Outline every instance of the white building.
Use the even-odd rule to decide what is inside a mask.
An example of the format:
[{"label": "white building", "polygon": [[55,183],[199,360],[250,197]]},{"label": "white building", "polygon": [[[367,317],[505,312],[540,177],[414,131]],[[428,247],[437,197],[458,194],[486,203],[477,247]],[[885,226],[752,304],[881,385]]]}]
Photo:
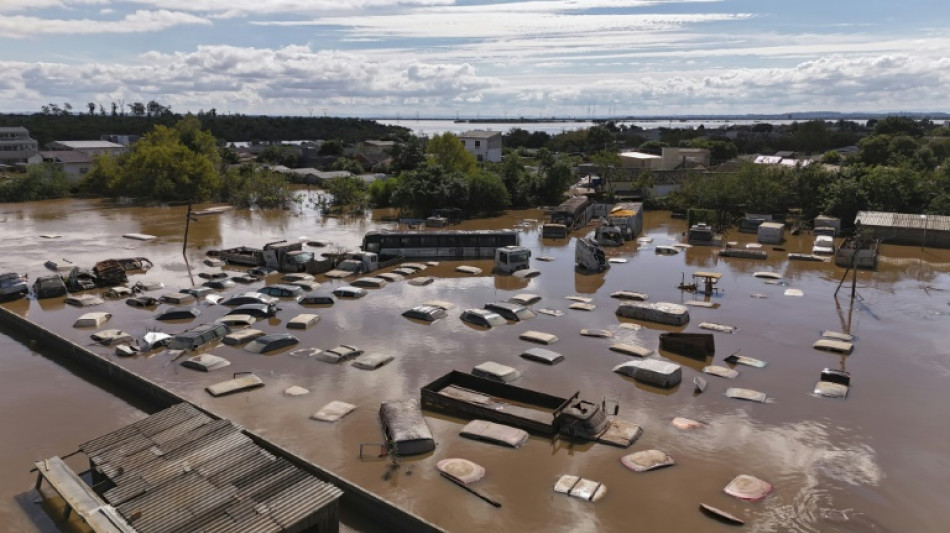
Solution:
[{"label": "white building", "polygon": [[127,147],[117,143],[99,140],[81,140],[77,141],[55,141],[48,144],[49,150],[56,151],[60,150],[81,152],[92,158],[102,154],[106,154],[114,156],[120,153],[127,151]]},{"label": "white building", "polygon": [[43,151],[39,152],[44,162],[49,162],[57,164],[64,171],[71,182],[76,183],[79,179],[90,171],[93,165],[93,158],[83,153],[72,150],[59,150],[57,151]]},{"label": "white building", "polygon": [[0,127],[0,165],[9,165],[26,164],[31,157],[36,155],[38,151],[38,142],[30,137],[27,129],[23,127]]},{"label": "white building", "polygon": [[460,134],[459,138],[468,152],[473,154],[479,162],[501,162],[502,158],[502,136],[501,132],[490,131],[486,130],[472,130]]}]

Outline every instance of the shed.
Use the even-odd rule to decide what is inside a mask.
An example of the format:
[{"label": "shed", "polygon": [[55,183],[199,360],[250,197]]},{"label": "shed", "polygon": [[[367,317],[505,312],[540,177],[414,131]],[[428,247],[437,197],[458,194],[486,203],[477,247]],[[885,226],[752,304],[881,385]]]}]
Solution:
[{"label": "shed", "polygon": [[758,242],[766,244],[778,244],[784,242],[785,238],[785,224],[778,222],[763,222],[758,226],[757,233],[757,238]]},{"label": "shed", "polygon": [[815,229],[820,228],[834,228],[835,232],[832,236],[838,236],[841,232],[841,222],[840,218],[823,215],[818,215],[813,222],[813,226]]},{"label": "shed", "polygon": [[937,215],[867,211],[859,211],[855,220],[855,225],[872,234],[883,242],[889,244],[920,246],[940,248],[950,248],[950,216]]},{"label": "shed", "polygon": [[[136,531],[142,533],[165,531],[304,531],[335,532],[339,531],[338,504],[342,491],[333,485],[319,480],[290,462],[263,449],[228,420],[214,419],[188,404],[182,402],[123,428],[80,445],[80,450],[89,458],[92,477],[91,487],[67,468],[58,470],[52,466],[65,466],[59,458],[37,462],[41,484],[45,479],[60,495],[81,494],[84,501],[95,502],[95,513],[110,512],[112,527],[99,528],[87,505],[77,505],[75,511],[96,531]],[[117,522],[131,527],[118,528]]]}]

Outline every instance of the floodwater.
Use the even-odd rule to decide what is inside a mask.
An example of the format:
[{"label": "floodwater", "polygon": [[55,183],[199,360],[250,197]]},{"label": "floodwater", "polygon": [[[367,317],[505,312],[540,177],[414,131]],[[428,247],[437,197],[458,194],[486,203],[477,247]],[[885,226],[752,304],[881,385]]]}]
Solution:
[{"label": "floodwater", "polygon": [[[653,247],[681,240],[685,225],[661,212],[647,212],[644,235],[654,241],[607,249],[608,256],[628,259],[595,276],[574,273],[572,241],[539,239],[541,212],[533,209],[486,221],[468,221],[457,228],[519,228],[541,276],[527,280],[490,275],[491,261],[467,261],[486,273],[476,276],[455,273],[456,262],[446,262],[420,273],[438,278],[428,287],[395,282],[360,299],[307,310],[287,300],[276,317],[253,325],[270,332],[286,331],[285,322],[300,312],[317,312],[323,320],[299,335],[301,347],[329,348],[341,343],[396,356],[392,363],[372,372],[284,352],[262,356],[224,345],[211,350],[233,362],[226,370],[206,374],[186,369],[161,354],[116,361],[245,426],[450,531],[727,531],[733,527],[712,520],[697,509],[701,501],[746,519],[746,531],[857,532],[943,532],[950,519],[942,498],[950,488],[950,427],[939,418],[950,398],[950,343],[945,342],[950,319],[950,251],[884,246],[878,271],[858,271],[855,303],[850,302],[850,279],[833,295],[845,271],[828,263],[787,262],[784,252],[770,249],[768,261],[719,258],[712,247],[692,247],[672,256],[654,254]],[[302,238],[332,242],[328,249],[355,248],[367,230],[394,224],[320,217],[306,207],[293,214],[239,210],[201,219],[191,224],[186,263],[181,256],[184,207],[139,208],[82,199],[0,206],[5,239],[0,242],[0,269],[43,275],[46,259],[68,260],[85,267],[105,258],[146,256],[157,266],[129,280],[162,280],[168,292],[202,282],[204,252],[210,249]],[[627,450],[600,444],[577,444],[533,436],[521,449],[507,449],[457,436],[465,421],[425,411],[438,446],[432,454],[401,458],[393,471],[388,460],[358,457],[360,443],[382,443],[377,411],[381,401],[419,397],[419,388],[453,369],[465,371],[487,359],[516,367],[524,373],[516,385],[566,397],[579,390],[583,399],[619,404],[619,417],[642,426],[644,435]],[[4,469],[2,512],[20,525],[35,522],[27,511],[32,478],[27,472],[35,458],[74,451],[77,444],[145,416],[137,408],[107,393],[108,385],[75,373],[3,337]],[[704,320],[738,327],[734,334],[715,333],[716,355],[704,363],[664,352],[660,355],[684,366],[682,384],[668,391],[643,385],[610,371],[629,357],[607,350],[613,342],[634,341],[656,349],[660,331],[697,331]],[[154,327],[172,333],[223,316],[227,308],[201,305],[202,315],[192,322],[159,323],[154,312],[111,301],[92,309],[76,309],[56,300],[8,302],[5,306],[88,346],[91,330],[72,328],[72,321],[89,310],[114,313],[104,328],[119,328],[139,336]],[[681,302],[703,296],[678,291],[677,284],[699,269],[723,273],[711,309],[691,307],[689,326],[672,328],[617,319],[612,291],[648,292],[651,301]],[[563,317],[545,316],[484,331],[460,322],[459,311],[523,292],[543,297],[534,307],[564,310]],[[437,475],[435,463],[447,457],[463,457],[486,467],[487,475],[472,488],[502,503],[497,509]],[[692,381],[705,364],[717,364],[734,352],[768,361],[766,368],[737,367],[741,375],[732,381],[708,375],[705,394],[694,394]],[[548,348],[565,354],[564,362],[549,367],[517,357],[532,345],[517,338],[526,329],[554,333],[561,339]],[[567,473],[604,483],[609,493],[595,504],[553,492],[557,477]],[[239,371],[255,371],[267,384],[259,390],[213,399],[202,389]],[[825,367],[850,371],[853,387],[845,400],[818,398],[810,393]],[[761,502],[743,502],[721,492],[740,473],[772,482],[775,491]],[[622,455],[654,447],[670,454],[675,466],[637,474],[620,465]],[[399,316],[406,309],[431,298],[456,303],[447,318],[425,326]],[[825,329],[848,331],[858,337],[850,357],[817,351],[810,346]],[[308,416],[333,399],[356,404],[358,409],[335,425],[309,420]],[[726,387],[746,387],[767,393],[771,403],[750,403],[724,397]],[[810,252],[812,236],[801,234],[783,244],[789,252]],[[568,310],[572,294],[593,297],[594,311]],[[670,425],[673,417],[689,417],[708,426],[685,432]],[[579,336],[581,328],[611,329],[614,340]],[[751,275],[762,269],[783,274],[782,284],[771,284]],[[293,384],[310,389],[309,395],[288,398],[282,391]],[[156,241],[131,241],[120,236],[130,232],[157,235]],[[319,278],[321,292],[346,283]],[[749,243],[755,236],[735,233],[725,239]],[[804,297],[784,296],[786,288],[802,289]],[[224,293],[250,290],[240,285]]]}]

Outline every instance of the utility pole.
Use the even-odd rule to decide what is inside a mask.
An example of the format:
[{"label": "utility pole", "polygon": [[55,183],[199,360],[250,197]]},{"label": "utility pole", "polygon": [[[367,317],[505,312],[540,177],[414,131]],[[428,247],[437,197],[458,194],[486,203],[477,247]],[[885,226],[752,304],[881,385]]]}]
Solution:
[{"label": "utility pole", "polygon": [[193,219],[196,220],[192,214],[192,203],[189,199],[186,216],[186,223],[183,242],[182,252],[184,257],[186,254],[186,250],[188,238],[190,223]]}]

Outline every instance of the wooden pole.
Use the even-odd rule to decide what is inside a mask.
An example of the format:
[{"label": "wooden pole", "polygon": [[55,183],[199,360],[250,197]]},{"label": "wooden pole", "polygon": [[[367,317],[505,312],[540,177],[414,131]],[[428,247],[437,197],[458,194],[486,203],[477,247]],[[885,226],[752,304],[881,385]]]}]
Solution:
[{"label": "wooden pole", "polygon": [[188,238],[190,223],[192,216],[192,204],[189,200],[186,217],[186,224],[183,241],[183,245],[182,250],[183,256],[186,255],[186,250]]},{"label": "wooden pole", "polygon": [[445,472],[439,472],[442,476],[457,485],[497,508],[502,507],[501,503],[494,500],[484,495],[465,485],[465,483],[460,480],[452,475]]}]

